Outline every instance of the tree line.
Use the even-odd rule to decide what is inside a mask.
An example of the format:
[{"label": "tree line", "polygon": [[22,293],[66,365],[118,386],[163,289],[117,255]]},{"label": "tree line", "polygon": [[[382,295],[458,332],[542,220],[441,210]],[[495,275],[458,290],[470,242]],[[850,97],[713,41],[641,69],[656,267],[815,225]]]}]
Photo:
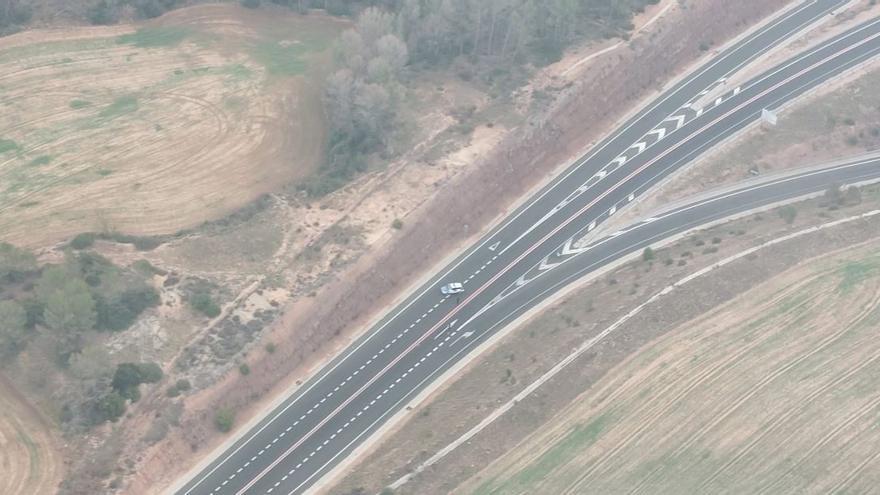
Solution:
[{"label": "tree line", "polygon": [[324,104],[330,130],[325,162],[318,175],[301,186],[312,196],[322,195],[337,189],[368,168],[370,157],[382,158],[395,125],[398,106],[405,88],[406,72],[446,67],[453,62],[469,67],[468,73],[486,74],[524,66],[541,66],[558,60],[567,46],[586,37],[626,36],[631,27],[632,14],[659,0],[369,0],[357,1],[311,0],[272,0],[295,8],[320,7],[337,14],[350,15],[358,11],[355,27],[342,33],[336,47],[337,70],[326,80]]}]

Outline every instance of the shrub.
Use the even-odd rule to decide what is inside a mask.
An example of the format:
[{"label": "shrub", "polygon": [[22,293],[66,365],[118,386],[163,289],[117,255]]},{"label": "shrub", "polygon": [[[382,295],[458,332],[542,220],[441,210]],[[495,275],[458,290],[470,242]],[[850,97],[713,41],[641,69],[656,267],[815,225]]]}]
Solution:
[{"label": "shrub", "polygon": [[230,408],[220,408],[215,412],[214,421],[215,428],[219,431],[224,433],[229,432],[234,424],[235,414]]},{"label": "shrub", "polygon": [[394,229],[398,230],[402,229],[403,225],[403,224],[402,220],[398,219],[396,219],[392,222],[391,227]]},{"label": "shrub", "polygon": [[97,236],[93,233],[82,233],[77,235],[71,240],[69,244],[71,248],[77,250],[86,249],[92,247]]},{"label": "shrub", "polygon": [[158,305],[160,300],[159,295],[154,288],[147,286],[124,290],[115,300],[108,301],[100,295],[95,296],[97,318],[96,323],[96,328],[114,331],[128,329],[141,313],[148,308]]},{"label": "shrub", "polygon": [[788,224],[792,224],[795,220],[798,212],[796,208],[792,205],[788,205],[782,207],[778,209],[778,215]]},{"label": "shrub", "polygon": [[846,190],[844,201],[847,204],[852,205],[856,205],[861,203],[862,199],[861,191],[859,187],[849,186]]},{"label": "shrub", "polygon": [[239,369],[240,373],[244,376],[246,376],[250,374],[250,368],[248,364],[246,363],[242,363],[239,367]]},{"label": "shrub", "polygon": [[205,292],[201,292],[192,296],[190,303],[192,307],[210,318],[213,318],[219,315],[221,311],[220,307],[214,302],[209,294]]},{"label": "shrub", "polygon": [[186,379],[178,379],[177,382],[166,390],[166,395],[169,397],[176,397],[182,393],[186,391],[190,390],[191,386],[190,382]]},{"label": "shrub", "polygon": [[131,268],[143,275],[147,276],[160,275],[165,275],[168,273],[166,271],[156,267],[147,260],[143,258],[132,263]]},{"label": "shrub", "polygon": [[106,0],[100,0],[88,9],[86,15],[90,23],[94,25],[108,25],[115,24],[118,20],[118,14],[115,8]]},{"label": "shrub", "polygon": [[163,374],[161,368],[155,363],[136,363],[128,362],[118,364],[111,383],[112,388],[123,398],[136,402],[140,397],[139,385],[142,383],[155,383],[162,379]]},{"label": "shrub", "polygon": [[276,346],[274,343],[270,342],[266,344],[265,349],[270,354],[275,352],[276,350]]},{"label": "shrub", "polygon": [[142,383],[156,383],[162,379],[163,373],[160,367],[154,362],[147,362],[137,364],[140,374]]},{"label": "shrub", "polygon": [[655,259],[656,255],[653,249],[649,246],[644,249],[642,255],[642,259],[647,262],[651,261]]},{"label": "shrub", "polygon": [[101,398],[96,404],[97,420],[100,422],[109,421],[114,422],[125,413],[126,407],[125,398],[118,393],[114,391]]}]

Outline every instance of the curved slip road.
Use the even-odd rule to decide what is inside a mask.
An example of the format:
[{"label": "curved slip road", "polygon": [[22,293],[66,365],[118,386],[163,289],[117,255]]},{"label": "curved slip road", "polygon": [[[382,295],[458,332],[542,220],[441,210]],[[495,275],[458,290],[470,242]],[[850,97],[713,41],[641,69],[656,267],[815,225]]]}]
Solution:
[{"label": "curved slip road", "polygon": [[[511,318],[518,299],[535,290],[534,273],[547,271],[553,260],[547,256],[573,249],[573,241],[664,177],[722,139],[755,121],[762,108],[773,108],[880,52],[880,22],[868,22],[817,47],[730,91],[707,108],[695,109],[688,104],[751,60],[843,1],[806,2],[733,46],[678,84],[543,190],[425,286],[338,357],[178,492],[182,494],[302,493],[356,447],[387,418],[467,349],[493,332],[491,317],[506,313]],[[464,282],[467,291],[459,302],[439,294],[440,283],[453,280]]]},{"label": "curved slip road", "polygon": [[[594,259],[583,256],[563,270],[558,271],[540,281],[543,285],[532,292],[518,304],[524,308],[530,308],[577,280],[585,280],[599,268],[608,268],[609,264],[603,264],[604,259],[613,259],[615,264],[625,262],[637,255],[641,249],[655,243],[663,244],[692,229],[704,229],[716,222],[725,222],[739,215],[752,213],[785,202],[797,200],[825,191],[829,186],[859,184],[880,181],[880,154],[876,153],[832,163],[742,182],[731,187],[710,191],[695,197],[688,198],[677,206],[667,208],[618,232],[589,243],[577,243],[581,254],[594,249]],[[482,431],[570,364],[643,308],[669,292],[667,288],[651,297],[595,336],[589,338],[558,363],[470,429],[390,485],[395,490],[412,480],[419,473],[438,462]],[[675,287],[704,273],[707,269],[701,269],[668,287]],[[493,326],[503,327],[511,323],[509,316],[500,314]],[[776,238],[773,242],[802,234],[810,228]],[[879,210],[863,213],[860,217],[876,216]],[[720,263],[734,259],[730,256]],[[754,251],[749,249],[738,256]],[[511,313],[519,313],[517,306]],[[471,347],[464,352],[472,353]],[[576,258],[566,258],[570,262]]]}]

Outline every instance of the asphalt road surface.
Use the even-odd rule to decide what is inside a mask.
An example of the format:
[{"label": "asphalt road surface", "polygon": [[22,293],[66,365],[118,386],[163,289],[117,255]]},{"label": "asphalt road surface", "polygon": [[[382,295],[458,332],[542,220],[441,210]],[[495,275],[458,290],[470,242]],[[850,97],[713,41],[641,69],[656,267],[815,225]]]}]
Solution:
[{"label": "asphalt road surface", "polygon": [[[500,327],[572,279],[596,269],[689,223],[677,214],[678,226],[660,218],[634,230],[640,236],[622,235],[586,250],[578,242],[602,221],[704,151],[758,119],[763,109],[775,109],[810,89],[880,53],[880,20],[867,22],[808,51],[729,91],[703,108],[694,108],[692,103],[721,84],[738,69],[841,4],[844,0],[807,2],[735,44],[674,86],[536,195],[378,323],[177,492],[182,495],[304,493],[411,398]],[[463,283],[466,291],[459,296],[443,296],[438,287],[452,280]],[[718,215],[725,209],[718,203]]]}]

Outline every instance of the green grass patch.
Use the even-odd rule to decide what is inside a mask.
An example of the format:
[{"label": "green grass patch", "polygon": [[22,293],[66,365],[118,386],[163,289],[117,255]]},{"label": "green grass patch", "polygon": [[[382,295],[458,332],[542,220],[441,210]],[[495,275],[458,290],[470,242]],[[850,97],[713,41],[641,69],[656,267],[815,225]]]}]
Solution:
[{"label": "green grass patch", "polygon": [[97,174],[103,177],[105,177],[111,175],[114,171],[110,169],[101,168],[96,171]]},{"label": "green grass patch", "polygon": [[119,97],[106,107],[99,113],[99,117],[103,119],[110,120],[123,115],[136,111],[139,107],[138,99],[136,95],[125,95]]},{"label": "green grass patch", "polygon": [[235,95],[225,96],[223,100],[224,107],[232,111],[238,112],[243,110],[247,108],[247,100],[243,97]]},{"label": "green grass patch", "polygon": [[491,486],[491,481],[480,487],[475,493],[482,494],[507,493],[530,493],[525,489],[544,478],[555,468],[563,464],[596,441],[607,426],[610,418],[606,415],[602,415],[588,423],[575,426],[564,438],[557,442],[552,447],[509,480],[499,485]]},{"label": "green grass patch", "polygon": [[13,140],[0,138],[0,154],[5,153],[11,151],[16,151],[20,148],[17,142]]},{"label": "green grass patch", "polygon": [[838,273],[841,279],[838,285],[838,291],[844,294],[848,293],[854,288],[863,282],[877,275],[877,272],[880,267],[880,259],[873,257],[868,259],[855,261],[846,262],[839,268]]},{"label": "green grass patch", "polygon": [[42,155],[37,157],[30,161],[29,166],[40,166],[49,164],[52,160],[52,157],[48,155]]},{"label": "green grass patch", "polygon": [[290,76],[303,74],[307,68],[307,64],[303,57],[307,53],[312,51],[309,44],[301,43],[284,44],[277,42],[264,42],[256,45],[252,51],[252,55],[255,60],[264,66],[269,74],[281,76]]},{"label": "green grass patch", "polygon": [[91,102],[86,100],[74,99],[69,102],[69,107],[72,109],[79,109],[86,108],[92,106]]},{"label": "green grass patch", "polygon": [[134,33],[124,35],[117,37],[117,43],[122,44],[130,44],[142,48],[172,47],[178,45],[191,34],[191,30],[186,29],[179,27],[157,27],[153,28],[143,28],[138,30]]}]

